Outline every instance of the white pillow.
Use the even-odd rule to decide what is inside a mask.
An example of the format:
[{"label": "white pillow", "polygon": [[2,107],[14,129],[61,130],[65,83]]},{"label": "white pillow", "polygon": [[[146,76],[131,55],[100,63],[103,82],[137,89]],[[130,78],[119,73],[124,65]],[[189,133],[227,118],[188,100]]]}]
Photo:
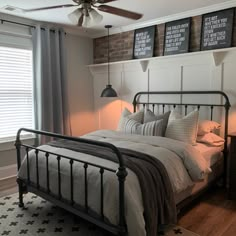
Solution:
[{"label": "white pillow", "polygon": [[214,121],[208,120],[201,120],[200,122],[199,120],[198,127],[198,135],[203,135],[208,133],[213,132],[221,127],[222,126],[218,123]]},{"label": "white pillow", "polygon": [[196,143],[197,131],[198,123],[199,111],[195,110],[191,112],[187,115],[183,117],[177,111],[173,110],[170,115],[165,135],[166,137],[174,139],[195,145]]},{"label": "white pillow", "polygon": [[125,109],[123,110],[118,124],[117,131],[122,131],[124,130],[124,126],[125,118],[133,119],[134,120],[140,123],[143,123],[144,112],[143,110],[137,111],[139,112],[131,113],[127,108],[123,108]]},{"label": "white pillow", "polygon": [[163,125],[163,120],[160,120],[149,122],[142,124],[141,123],[129,118],[124,118],[124,126],[122,131],[126,133],[133,134],[137,134],[147,136],[160,136],[162,135]]},{"label": "white pillow", "polygon": [[165,134],[166,129],[168,122],[169,117],[171,112],[169,111],[163,114],[157,115],[154,114],[151,110],[147,109],[144,114],[144,122],[142,123],[146,123],[149,122],[163,119],[163,125],[162,136],[166,135]]},{"label": "white pillow", "polygon": [[205,143],[211,146],[222,146],[224,144],[225,140],[221,137],[213,133],[207,133],[201,136],[197,136],[197,142]]}]

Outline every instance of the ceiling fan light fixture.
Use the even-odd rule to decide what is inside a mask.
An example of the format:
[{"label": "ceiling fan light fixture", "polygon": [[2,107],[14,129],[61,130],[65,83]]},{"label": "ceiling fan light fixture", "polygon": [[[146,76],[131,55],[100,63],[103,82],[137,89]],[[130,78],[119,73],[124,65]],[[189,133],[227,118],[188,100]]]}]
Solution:
[{"label": "ceiling fan light fixture", "polygon": [[103,19],[102,15],[99,14],[96,10],[92,9],[89,11],[89,14],[91,18],[92,23],[95,24],[99,24],[102,20]]},{"label": "ceiling fan light fixture", "polygon": [[82,26],[86,28],[91,27],[93,24],[90,16],[88,16],[84,15],[83,17],[83,21]]},{"label": "ceiling fan light fixture", "polygon": [[79,18],[81,17],[82,13],[80,8],[79,8],[75,10],[68,15],[69,20],[74,24],[77,25],[78,23]]}]

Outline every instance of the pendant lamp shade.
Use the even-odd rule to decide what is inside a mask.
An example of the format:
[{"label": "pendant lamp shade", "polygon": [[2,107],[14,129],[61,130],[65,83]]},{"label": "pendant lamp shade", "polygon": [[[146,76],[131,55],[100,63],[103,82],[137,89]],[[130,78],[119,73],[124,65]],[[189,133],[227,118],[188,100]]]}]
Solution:
[{"label": "pendant lamp shade", "polygon": [[110,68],[109,61],[110,63],[109,47],[109,29],[113,26],[109,25],[107,25],[104,27],[108,29],[108,40],[107,38],[108,44],[108,84],[107,84],[105,89],[102,91],[101,96],[102,97],[117,97],[117,94],[115,90],[113,89],[111,84],[110,83]]},{"label": "pendant lamp shade", "polygon": [[113,86],[109,84],[105,86],[107,87],[102,91],[101,96],[102,97],[117,97],[117,93],[116,92],[112,87]]}]

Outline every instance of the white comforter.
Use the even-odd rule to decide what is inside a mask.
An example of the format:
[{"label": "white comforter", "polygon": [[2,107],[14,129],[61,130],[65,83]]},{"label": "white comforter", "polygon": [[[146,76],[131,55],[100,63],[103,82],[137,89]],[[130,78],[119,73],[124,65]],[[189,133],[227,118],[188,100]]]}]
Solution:
[{"label": "white comforter", "polygon": [[[162,137],[131,135],[124,134],[116,131],[102,130],[87,134],[82,137],[85,138],[102,141],[109,142],[117,146],[134,150],[146,153],[160,160],[166,168],[173,187],[174,193],[179,193],[188,187],[193,185],[193,181],[198,181],[204,178],[204,175],[210,171],[210,169],[202,155],[192,146],[185,143]],[[132,171],[128,169],[128,175],[126,179],[125,186],[126,219],[129,236],[142,236],[146,235],[145,228],[145,222],[143,216],[143,210],[142,196],[139,183],[137,177]],[[115,174],[105,171],[104,176],[104,215],[112,224],[118,224],[119,215],[118,208],[118,182]],[[99,169],[90,166],[88,169],[88,205],[95,212],[100,213],[100,186]],[[102,159],[89,155],[69,150],[45,145],[39,148],[57,154],[69,156],[78,159],[115,169],[117,169],[118,165],[110,161]],[[76,203],[84,205],[84,172],[81,164],[75,162],[74,167],[74,199]],[[62,196],[67,199],[70,199],[70,168],[68,160],[61,159],[61,166]],[[50,190],[56,194],[58,193],[57,174],[57,163],[56,156],[51,155],[49,159],[50,181]],[[46,187],[46,159],[44,153],[39,153],[39,172],[40,186]],[[30,180],[36,182],[36,177],[34,152],[30,152]],[[18,175],[22,178],[27,178],[26,160],[24,160]]]}]

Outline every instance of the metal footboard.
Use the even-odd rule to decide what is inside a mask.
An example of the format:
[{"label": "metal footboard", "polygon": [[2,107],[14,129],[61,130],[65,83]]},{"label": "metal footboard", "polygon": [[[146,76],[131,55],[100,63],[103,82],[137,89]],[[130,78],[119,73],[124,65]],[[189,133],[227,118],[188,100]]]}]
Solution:
[{"label": "metal footboard", "polygon": [[[84,219],[101,227],[116,235],[126,235],[127,230],[126,228],[125,213],[124,186],[127,173],[120,151],[113,145],[109,143],[73,137],[42,131],[23,128],[18,130],[15,145],[16,147],[18,172],[20,168],[22,160],[21,155],[21,150],[24,149],[26,154],[27,172],[27,179],[22,179],[18,177],[17,179],[19,190],[19,206],[24,207],[23,194],[29,191],[34,193],[73,213]],[[85,143],[97,146],[101,146],[109,149],[116,154],[119,166],[117,170],[109,168],[96,164],[61,155],[56,154],[52,152],[46,151],[36,147],[28,145],[22,143],[20,136],[22,131],[38,135],[43,135],[54,138],[69,140],[77,142]],[[119,225],[115,225],[108,223],[105,219],[103,210],[104,208],[103,195],[104,191],[103,186],[103,176],[105,171],[111,172],[117,175],[119,183]],[[100,213],[97,217],[89,212],[88,199],[88,175],[87,171],[90,166],[97,168],[100,175],[100,192],[101,196],[100,207]],[[80,206],[74,202],[74,178],[73,174],[74,170],[73,165],[77,162],[83,164],[84,180],[84,206]],[[64,159],[68,161],[70,168],[70,200],[62,199],[61,184],[61,160]],[[50,189],[49,166],[49,161],[50,155],[56,155],[57,157],[58,190],[58,194],[53,194]],[[40,186],[40,181],[38,161],[38,156],[40,152],[43,153],[46,161],[46,188]],[[29,151],[34,150],[35,154],[35,162],[36,160],[35,170],[31,170],[29,166]],[[36,172],[36,183],[33,183],[30,178],[31,171]]]}]

